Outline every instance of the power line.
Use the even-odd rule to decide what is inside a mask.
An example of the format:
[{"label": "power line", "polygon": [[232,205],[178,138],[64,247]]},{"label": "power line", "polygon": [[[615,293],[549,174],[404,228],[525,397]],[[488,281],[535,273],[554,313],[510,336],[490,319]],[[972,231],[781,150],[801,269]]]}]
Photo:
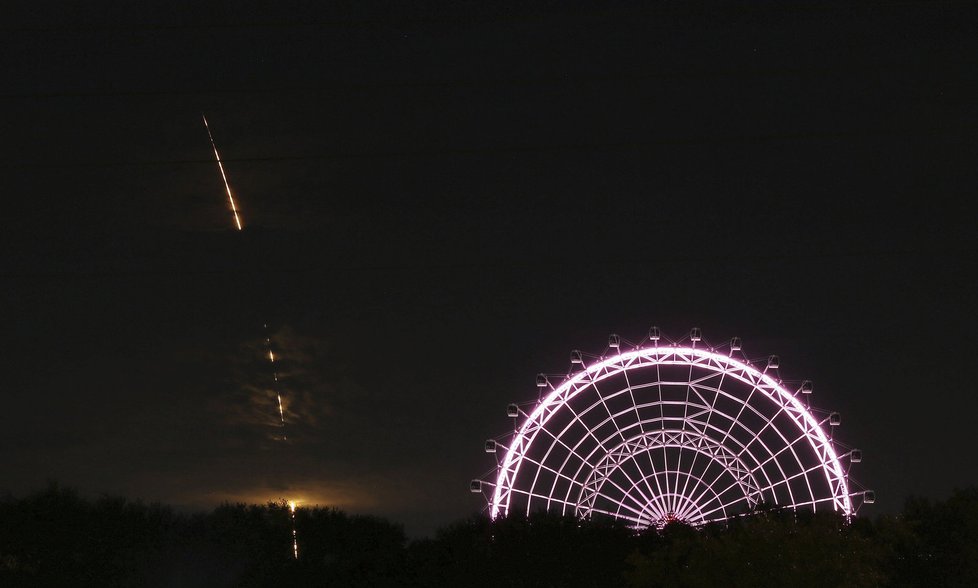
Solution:
[{"label": "power line", "polygon": [[[0,33],[46,33],[186,31],[309,29],[370,29],[390,27],[450,25],[486,25],[522,23],[572,18],[585,19],[642,14],[657,18],[668,17],[688,18],[711,17],[706,23],[715,22],[725,17],[844,12],[890,10],[912,8],[943,10],[953,6],[969,7],[974,3],[964,0],[869,0],[856,5],[827,3],[818,1],[785,3],[778,2],[696,6],[694,5],[657,3],[651,6],[622,8],[610,6],[599,9],[561,6],[558,2],[559,9],[536,8],[519,13],[499,14],[458,10],[453,14],[423,17],[395,15],[378,18],[311,18],[303,20],[262,18],[203,22],[149,22],[79,23],[77,17],[71,24],[57,25],[44,24],[0,26]],[[655,28],[670,30],[671,22]]]},{"label": "power line", "polygon": [[380,264],[323,265],[297,267],[221,269],[194,270],[188,269],[76,271],[19,272],[0,271],[0,275],[5,279],[96,279],[115,278],[217,276],[259,276],[271,274],[282,275],[320,273],[360,273],[513,270],[526,270],[541,271],[549,269],[564,271],[568,268],[622,266],[655,266],[697,263],[758,263],[782,261],[821,261],[842,260],[928,258],[972,260],[978,257],[978,247],[920,250],[904,249],[795,253],[704,255],[670,255],[666,257],[601,259],[592,261],[576,258],[555,258],[536,261],[507,261]]},{"label": "power line", "polygon": [[[423,158],[446,156],[472,156],[550,153],[599,152],[640,152],[659,147],[708,144],[758,144],[797,141],[831,141],[858,138],[958,134],[971,138],[970,132],[978,128],[978,123],[948,127],[914,127],[910,126],[857,129],[838,131],[801,131],[777,133],[675,137],[646,141],[551,143],[473,147],[423,148],[407,150],[334,151],[306,154],[222,158],[223,163],[275,163],[332,160],[357,160]],[[213,164],[213,159],[199,158],[182,159],[134,160],[110,160],[74,162],[0,162],[0,169],[67,169],[158,166]]]},{"label": "power line", "polygon": [[[687,69],[683,71],[635,72],[593,75],[566,75],[478,78],[394,80],[263,87],[165,89],[130,90],[116,89],[23,91],[0,93],[0,99],[13,100],[27,100],[69,98],[99,98],[122,97],[147,98],[206,95],[275,95],[309,93],[353,93],[367,91],[387,91],[399,89],[448,89],[549,86],[577,86],[583,84],[631,83],[636,84],[666,81],[732,78],[740,80],[801,76],[863,75],[871,72],[892,71],[905,75],[913,69],[929,73],[931,69],[921,64],[898,62],[830,67],[796,67],[721,69]],[[978,66],[977,60],[941,61],[941,68],[956,67],[965,71]]]}]

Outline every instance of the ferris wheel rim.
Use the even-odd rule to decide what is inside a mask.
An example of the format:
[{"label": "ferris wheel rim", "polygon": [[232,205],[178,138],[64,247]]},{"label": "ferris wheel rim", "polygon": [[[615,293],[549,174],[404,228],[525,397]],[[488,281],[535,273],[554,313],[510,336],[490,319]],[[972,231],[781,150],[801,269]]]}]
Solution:
[{"label": "ferris wheel rim", "polygon": [[[654,365],[687,365],[734,377],[764,394],[770,400],[781,405],[787,415],[802,434],[796,441],[805,438],[819,459],[819,464],[802,472],[807,477],[809,472],[822,468],[832,496],[818,500],[808,487],[813,500],[803,503],[812,505],[832,501],[833,507],[848,516],[853,513],[849,484],[838,453],[815,416],[782,383],[749,363],[718,353],[712,349],[697,347],[693,345],[649,346],[618,352],[603,358],[567,378],[540,400],[516,432],[498,469],[490,504],[490,516],[494,518],[509,510],[514,481],[524,461],[542,465],[527,457],[526,452],[542,429],[554,436],[545,426],[557,411],[595,383],[594,375],[607,370],[609,374],[624,374],[627,382],[627,370]],[[570,490],[564,500],[548,496],[548,501],[569,504]],[[764,484],[765,489],[771,489],[786,481],[782,469],[782,481]],[[594,402],[588,411],[603,401],[598,390],[599,400]],[[625,388],[632,394],[631,384]],[[649,422],[639,420],[639,426]]]}]

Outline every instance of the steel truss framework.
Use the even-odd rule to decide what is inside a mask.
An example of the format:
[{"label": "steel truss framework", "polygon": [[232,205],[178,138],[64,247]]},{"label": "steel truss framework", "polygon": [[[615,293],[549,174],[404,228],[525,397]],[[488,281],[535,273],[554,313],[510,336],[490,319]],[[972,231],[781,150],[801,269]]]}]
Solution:
[{"label": "steel truss framework", "polygon": [[850,491],[849,464],[861,460],[861,452],[842,449],[825,430],[839,423],[838,415],[810,409],[807,404],[810,382],[790,391],[777,375],[778,359],[773,356],[759,367],[744,358],[735,358],[740,342],[723,351],[693,341],[660,345],[657,340],[624,352],[617,336],[612,336],[607,353],[591,362],[578,352],[572,354],[572,364],[579,368],[555,387],[545,375],[537,378],[543,394],[528,412],[510,405],[517,415],[515,432],[508,439],[488,440],[487,451],[502,450],[492,480],[473,480],[473,491],[489,489],[489,516],[546,509],[580,517],[609,516],[639,527],[660,526],[674,519],[696,525],[737,516],[762,502],[797,509],[829,509],[851,516],[862,503],[872,501],[870,491]]}]

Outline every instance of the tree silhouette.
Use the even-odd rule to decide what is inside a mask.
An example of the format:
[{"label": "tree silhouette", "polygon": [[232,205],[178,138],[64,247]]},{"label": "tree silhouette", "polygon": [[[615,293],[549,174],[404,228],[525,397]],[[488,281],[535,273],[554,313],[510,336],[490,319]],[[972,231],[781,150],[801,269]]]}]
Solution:
[{"label": "tree silhouette", "polygon": [[53,483],[45,489],[18,499],[8,495],[0,499],[0,586],[199,586],[490,587],[589,587],[696,588],[702,586],[820,588],[878,587],[897,588],[921,587],[956,588],[978,586],[978,488],[956,491],[947,501],[908,499],[901,515],[848,520],[831,513],[799,513],[763,507],[723,523],[693,528],[678,522],[639,532],[605,520],[583,520],[544,513],[488,519],[477,515],[442,528],[434,537],[408,542],[401,526],[377,517],[350,515],[331,508],[299,508],[294,515],[300,555],[297,561],[292,552],[292,514],[284,501],[262,505],[224,504],[207,513],[180,514],[167,507],[108,496],[86,501],[75,491]]}]

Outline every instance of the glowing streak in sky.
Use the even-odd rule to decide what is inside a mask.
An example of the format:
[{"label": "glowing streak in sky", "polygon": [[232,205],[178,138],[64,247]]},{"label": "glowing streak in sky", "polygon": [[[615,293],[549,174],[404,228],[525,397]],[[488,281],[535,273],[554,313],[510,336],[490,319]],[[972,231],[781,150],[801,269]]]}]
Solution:
[{"label": "glowing streak in sky", "polygon": [[273,380],[276,391],[276,395],[280,417],[281,425],[283,433],[283,440],[287,440],[287,437],[285,433],[285,426],[284,409],[281,395],[278,389],[278,381],[277,372],[275,369],[275,356],[271,347],[270,338],[266,337],[265,341],[268,352],[268,356],[273,372]]},{"label": "glowing streak in sky", "polygon": [[[205,115],[201,115],[223,180],[236,227],[239,231],[243,230],[241,218],[231,191],[221,158]],[[270,338],[266,337],[265,341],[269,360],[272,367],[274,384],[283,434],[282,440],[286,440],[284,410],[281,394],[278,389],[279,381],[275,365],[275,356],[271,346]],[[294,559],[298,560],[298,552],[297,533],[295,523],[295,515],[298,503],[294,500],[289,500],[288,505],[291,517],[293,542],[293,553]],[[264,328],[267,330],[267,323]]]},{"label": "glowing streak in sky", "polygon": [[221,158],[217,149],[216,144],[210,130],[206,117],[202,113],[202,118],[210,140],[214,153],[217,162],[223,179],[236,226],[239,231],[243,229],[242,223],[227,179]]}]

